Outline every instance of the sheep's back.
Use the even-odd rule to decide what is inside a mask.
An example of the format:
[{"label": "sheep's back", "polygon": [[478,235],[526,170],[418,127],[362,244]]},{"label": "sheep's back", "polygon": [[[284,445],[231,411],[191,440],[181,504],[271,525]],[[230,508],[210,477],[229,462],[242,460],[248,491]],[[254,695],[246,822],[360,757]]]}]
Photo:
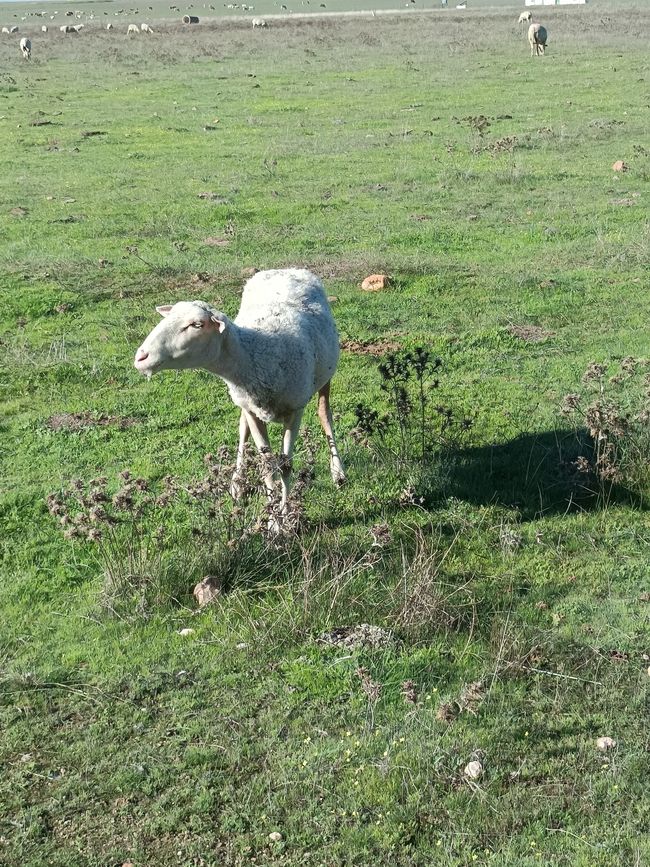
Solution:
[{"label": "sheep's back", "polygon": [[318,278],[310,272],[302,269],[283,269],[259,272],[246,283],[235,325],[243,329],[242,336],[250,357],[254,359],[256,371],[256,403],[274,416],[279,412],[306,405],[312,395],[332,377],[337,365],[339,354],[338,334],[322,284]]},{"label": "sheep's back", "polygon": [[278,269],[258,272],[248,280],[244,288],[239,312],[236,320],[237,324],[241,324],[250,327],[253,320],[262,321],[267,317],[275,317],[280,312],[289,314],[294,310],[300,312],[309,312],[316,315],[331,315],[322,283],[317,276],[304,269]]}]

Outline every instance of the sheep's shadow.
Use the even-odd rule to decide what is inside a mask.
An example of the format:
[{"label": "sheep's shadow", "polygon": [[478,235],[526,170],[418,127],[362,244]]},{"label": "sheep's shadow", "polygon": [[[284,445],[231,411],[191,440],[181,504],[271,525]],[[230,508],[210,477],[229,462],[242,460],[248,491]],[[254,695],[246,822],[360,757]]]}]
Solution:
[{"label": "sheep's shadow", "polygon": [[518,509],[522,519],[530,520],[543,516],[579,510],[589,511],[601,508],[614,501],[632,502],[643,509],[644,504],[638,496],[622,485],[616,484],[601,486],[590,476],[578,471],[576,461],[580,456],[591,457],[593,445],[586,430],[572,431],[553,430],[534,434],[522,434],[506,442],[450,451],[442,459],[445,477],[439,492],[444,498],[454,497],[478,505],[499,505]]}]

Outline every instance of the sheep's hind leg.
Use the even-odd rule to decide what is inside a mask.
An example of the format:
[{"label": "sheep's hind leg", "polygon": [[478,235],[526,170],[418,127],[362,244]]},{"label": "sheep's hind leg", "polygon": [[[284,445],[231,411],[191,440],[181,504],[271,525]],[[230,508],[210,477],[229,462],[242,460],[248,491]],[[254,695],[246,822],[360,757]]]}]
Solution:
[{"label": "sheep's hind leg", "polygon": [[319,419],[327,440],[330,454],[330,471],[335,485],[340,486],[344,484],[346,480],[344,468],[338,452],[334,435],[332,416],[329,397],[330,397],[331,382],[329,381],[319,390],[318,409]]},{"label": "sheep's hind leg", "polygon": [[250,433],[250,429],[245,411],[242,409],[239,422],[239,442],[238,446],[235,470],[231,483],[230,492],[234,500],[239,500],[243,494],[243,488],[245,456],[245,449]]}]

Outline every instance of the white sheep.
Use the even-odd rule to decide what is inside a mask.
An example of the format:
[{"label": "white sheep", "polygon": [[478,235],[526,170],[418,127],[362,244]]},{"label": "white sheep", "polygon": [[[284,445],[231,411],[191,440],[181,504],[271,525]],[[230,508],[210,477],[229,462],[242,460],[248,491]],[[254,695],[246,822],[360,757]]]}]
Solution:
[{"label": "white sheep", "polygon": [[23,37],[20,41],[19,46],[24,59],[30,60],[31,54],[31,41],[28,37]]},{"label": "white sheep", "polygon": [[42,25],[41,28],[41,32],[46,33],[48,32],[48,26],[46,25]]},{"label": "white sheep", "polygon": [[11,26],[9,30],[10,34],[14,34],[18,32],[19,30],[18,26],[14,25],[15,26]]},{"label": "white sheep", "polygon": [[252,26],[253,28],[260,27],[267,27],[267,23],[265,19],[256,17],[252,19]]},{"label": "white sheep", "polygon": [[[148,377],[160,369],[204,368],[222,378],[227,384],[231,399],[241,410],[236,467],[231,489],[236,498],[240,492],[246,442],[250,434],[261,455],[271,456],[267,422],[281,422],[284,429],[280,466],[282,490],[281,510],[285,508],[289,491],[292,453],[304,410],[311,397],[318,391],[318,415],[329,445],[331,476],[338,486],[345,481],[344,469],[336,447],[329,399],[331,382],[339,357],[338,335],[322,283],[314,274],[302,269],[283,269],[258,272],[245,285],[238,314],[234,321],[202,301],[184,302],[155,308],[164,317],[137,350],[134,363],[137,370]],[[266,468],[264,481],[270,498],[273,491],[272,469]]]},{"label": "white sheep", "polygon": [[78,34],[83,29],[85,25],[83,24],[75,24],[77,25],[72,25],[71,30]]},{"label": "white sheep", "polygon": [[532,20],[532,12],[529,10],[521,13],[518,19],[518,24],[526,23]]},{"label": "white sheep", "polygon": [[150,25],[146,23],[142,22],[140,26],[141,32],[152,34],[154,33],[154,32]]},{"label": "white sheep", "polygon": [[106,30],[113,30],[113,24],[110,22],[108,22],[106,26]]},{"label": "white sheep", "polygon": [[535,56],[544,55],[547,39],[547,31],[540,23],[532,23],[528,30],[528,40],[531,47],[531,56]]},{"label": "white sheep", "polygon": [[140,32],[138,26],[135,24],[129,24],[128,27],[127,31],[127,35],[133,34],[137,34]]},{"label": "white sheep", "polygon": [[1,32],[4,34],[9,34],[10,32],[9,28],[7,26],[3,26]]}]

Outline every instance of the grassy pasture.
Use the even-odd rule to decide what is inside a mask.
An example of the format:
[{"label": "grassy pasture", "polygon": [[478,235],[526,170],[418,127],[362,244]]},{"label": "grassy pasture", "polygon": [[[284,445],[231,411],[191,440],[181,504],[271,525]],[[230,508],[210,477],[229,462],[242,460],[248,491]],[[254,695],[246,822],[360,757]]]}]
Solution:
[{"label": "grassy pasture", "polygon": [[[148,40],[88,28],[81,38],[35,37],[33,61],[22,63],[15,38],[0,40],[0,370],[2,488],[0,494],[0,865],[194,864],[586,865],[643,864],[647,859],[648,522],[645,486],[606,497],[579,490],[568,467],[580,444],[558,409],[590,362],[647,356],[648,177],[647,8],[602,2],[583,9],[543,10],[550,36],[547,57],[531,59],[514,10],[275,23],[263,33],[232,21],[188,31],[172,23]],[[44,500],[74,478],[115,477],[124,468],[155,481],[170,473],[184,482],[202,477],[204,454],[235,440],[237,415],[222,385],[206,373],[166,374],[145,383],[132,368],[132,353],[156,319],[154,305],[198,296],[236,313],[243,268],[309,265],[325,278],[344,346],[333,397],[349,486],[332,490],[313,413],[305,416],[319,444],[316,482],[307,497],[308,527],[298,541],[281,551],[259,545],[228,559],[216,540],[193,535],[194,515],[185,508],[168,511],[169,541],[160,553],[161,593],[106,611],[95,546],[65,541]],[[351,436],[358,401],[384,406],[373,348],[424,346],[443,358],[439,399],[475,420],[468,439],[433,462],[424,509],[399,504],[406,480],[391,459],[378,460]],[[349,651],[314,641],[325,630],[362,622],[395,630],[393,646]],[[196,613],[190,591],[200,577],[222,568],[231,587],[216,605]],[[393,275],[392,289],[371,295],[359,291],[360,278],[379,269]],[[372,549],[371,527],[387,524],[391,541]],[[615,750],[601,754],[594,743],[601,734],[617,739]],[[475,782],[462,769],[477,756],[485,773]],[[404,699],[406,681],[415,684],[416,701]]]}]

